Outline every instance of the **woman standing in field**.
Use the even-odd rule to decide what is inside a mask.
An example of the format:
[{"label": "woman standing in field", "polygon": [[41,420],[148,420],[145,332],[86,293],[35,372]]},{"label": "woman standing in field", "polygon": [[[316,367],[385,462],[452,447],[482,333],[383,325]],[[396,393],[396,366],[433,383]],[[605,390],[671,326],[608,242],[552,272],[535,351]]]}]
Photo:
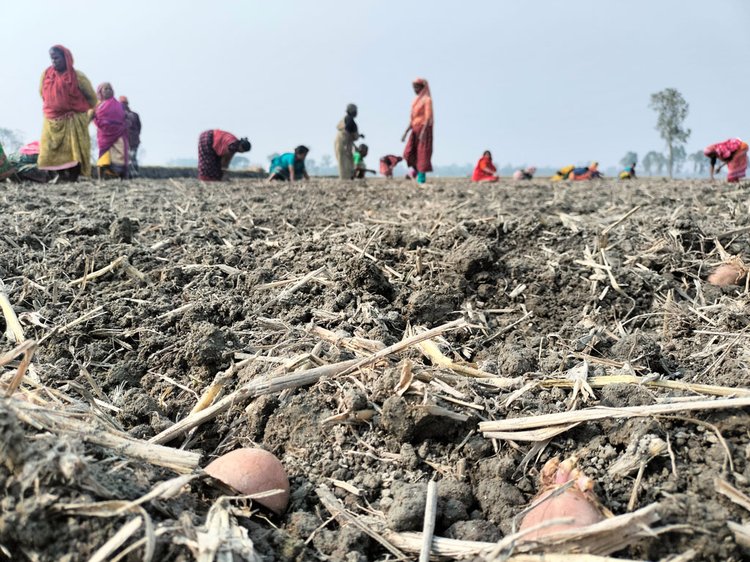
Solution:
[{"label": "woman standing in field", "polygon": [[428,82],[421,77],[413,81],[413,88],[416,96],[412,103],[410,123],[402,137],[403,143],[411,131],[404,153],[404,158],[408,166],[416,170],[418,183],[425,183],[426,173],[433,170],[431,160],[433,145],[433,129],[434,119],[432,98]]},{"label": "woman standing in field", "polygon": [[97,89],[98,104],[92,115],[92,119],[97,128],[97,138],[99,153],[97,164],[99,178],[116,177],[125,179],[127,176],[129,152],[128,133],[125,110],[121,103],[114,97],[114,91],[109,81],[99,85]]},{"label": "woman standing in field", "polygon": [[[704,149],[704,155],[710,159],[710,176],[713,181],[714,174],[720,170],[722,166],[726,164],[727,168],[727,182],[736,182],[745,177],[748,164],[748,144],[737,138],[733,138],[720,143],[713,144]],[[723,162],[716,170],[715,168],[717,159]]]},{"label": "woman standing in field", "polygon": [[40,91],[43,102],[43,122],[38,163],[39,169],[60,171],[61,177],[75,182],[79,174],[91,176],[89,121],[87,112],[96,105],[96,96],[88,79],[83,73],[74,69],[71,51],[60,45],[55,45],[49,50],[52,65],[45,70],[41,78]]},{"label": "woman standing in field", "polygon": [[365,138],[358,132],[358,127],[354,119],[358,113],[357,105],[349,104],[346,109],[346,115],[337,126],[337,134],[334,145],[335,152],[338,163],[340,179],[344,179],[351,180],[353,175],[353,152],[354,142],[360,138]]},{"label": "woman standing in field", "polygon": [[223,177],[223,172],[227,169],[234,154],[248,152],[251,148],[251,144],[246,137],[239,139],[230,133],[218,129],[203,131],[199,137],[198,150],[198,178],[203,181],[221,181]]}]

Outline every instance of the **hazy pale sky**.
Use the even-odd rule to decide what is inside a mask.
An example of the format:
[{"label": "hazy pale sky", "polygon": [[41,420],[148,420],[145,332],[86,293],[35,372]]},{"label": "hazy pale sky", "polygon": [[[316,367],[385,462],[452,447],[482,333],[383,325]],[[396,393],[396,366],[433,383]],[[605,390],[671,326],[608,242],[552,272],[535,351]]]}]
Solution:
[{"label": "hazy pale sky", "polygon": [[25,141],[37,139],[41,130],[40,75],[49,64],[48,47],[60,43],[72,50],[76,68],[84,72],[95,86],[109,80],[117,95],[126,94],[143,121],[142,163],[159,164],[174,158],[196,157],[199,132],[219,127],[252,140],[251,162],[267,165],[266,155],[307,143],[315,160],[332,153],[335,128],[350,101],[360,107],[358,122],[370,148],[369,162],[373,168],[379,156],[404,150],[400,138],[408,120],[414,77],[429,79],[435,107],[435,164],[474,162],[489,148],[498,163],[560,165],[598,160],[605,166],[617,163],[627,151],[663,150],[663,143],[654,129],[655,115],[648,107],[650,94],[667,87],[677,88],[691,105],[687,123],[693,132],[687,147],[690,152],[731,136],[750,137],[747,96],[750,91],[750,3],[745,0],[612,0],[456,1],[446,0],[181,0],[78,1],[28,0],[2,3],[0,127],[22,130]]}]

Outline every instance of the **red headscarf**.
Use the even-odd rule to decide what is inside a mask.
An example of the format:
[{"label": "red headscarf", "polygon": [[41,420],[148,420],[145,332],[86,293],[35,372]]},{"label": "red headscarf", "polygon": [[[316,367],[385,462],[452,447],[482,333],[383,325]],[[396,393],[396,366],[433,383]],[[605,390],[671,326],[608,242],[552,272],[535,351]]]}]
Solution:
[{"label": "red headscarf", "polygon": [[104,82],[97,87],[97,94],[100,101],[96,108],[94,122],[97,127],[97,138],[100,157],[104,154],[116,143],[118,139],[123,138],[127,147],[127,130],[125,110],[121,103],[114,96],[105,100],[103,98],[103,88],[107,85],[111,86],[109,82]]},{"label": "red headscarf", "polygon": [[45,72],[42,85],[43,110],[46,117],[52,119],[58,119],[74,112],[79,113],[85,112],[92,107],[79,88],[78,77],[73,66],[73,56],[68,49],[60,45],[55,45],[52,49],[58,49],[63,53],[66,63],[66,70],[62,72],[56,71],[52,65]]}]

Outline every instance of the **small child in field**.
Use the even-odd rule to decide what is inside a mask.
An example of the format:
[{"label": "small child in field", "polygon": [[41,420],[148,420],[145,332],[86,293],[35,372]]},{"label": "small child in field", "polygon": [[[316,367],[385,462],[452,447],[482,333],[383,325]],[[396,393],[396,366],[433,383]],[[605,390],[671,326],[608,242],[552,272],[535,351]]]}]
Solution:
[{"label": "small child in field", "polygon": [[366,172],[374,173],[375,175],[376,171],[367,169],[364,159],[370,150],[366,144],[362,144],[355,148],[353,156],[353,179],[364,179]]}]

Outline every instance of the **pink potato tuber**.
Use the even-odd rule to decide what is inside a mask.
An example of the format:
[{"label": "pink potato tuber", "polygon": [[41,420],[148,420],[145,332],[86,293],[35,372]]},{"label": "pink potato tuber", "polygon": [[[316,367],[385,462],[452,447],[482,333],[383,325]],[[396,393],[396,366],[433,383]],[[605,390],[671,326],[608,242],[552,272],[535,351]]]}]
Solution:
[{"label": "pink potato tuber", "polygon": [[251,495],[280,488],[283,492],[270,496],[254,500],[278,514],[282,513],[286,508],[289,501],[290,484],[283,466],[276,456],[265,450],[257,448],[243,448],[234,450],[219,457],[205,467],[206,473],[230,486],[242,494]]},{"label": "pink potato tuber", "polygon": [[593,481],[575,467],[576,459],[571,457],[560,463],[559,457],[554,457],[545,464],[540,475],[540,491],[534,499],[532,505],[545,499],[562,486],[572,480],[576,482],[572,486],[561,493],[539,504],[526,514],[521,523],[520,530],[528,529],[550,520],[565,518],[572,518],[573,522],[565,524],[556,524],[542,528],[524,536],[522,540],[531,540],[562,531],[585,526],[602,521],[605,517],[604,510],[593,492]]},{"label": "pink potato tuber", "polygon": [[742,283],[747,272],[746,269],[735,263],[726,263],[717,267],[707,278],[708,283],[721,287],[733,285],[738,285]]}]

